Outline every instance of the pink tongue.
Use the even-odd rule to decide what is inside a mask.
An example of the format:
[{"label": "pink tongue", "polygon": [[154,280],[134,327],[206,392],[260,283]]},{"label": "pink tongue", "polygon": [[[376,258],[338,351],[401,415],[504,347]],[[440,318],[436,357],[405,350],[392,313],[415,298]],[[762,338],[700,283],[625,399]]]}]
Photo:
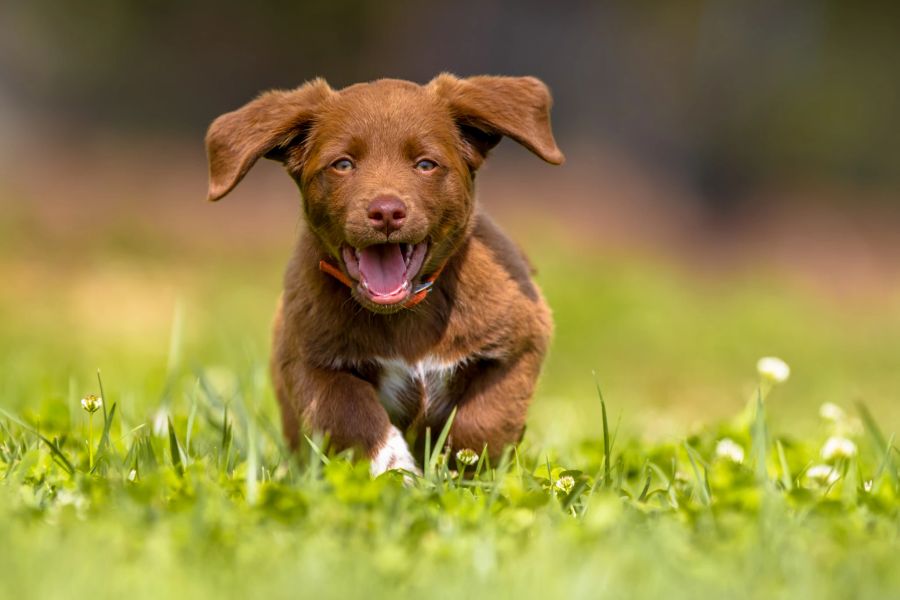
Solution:
[{"label": "pink tongue", "polygon": [[406,280],[406,266],[399,244],[379,244],[362,249],[358,253],[360,274],[373,294],[380,295],[387,295],[398,291]]}]

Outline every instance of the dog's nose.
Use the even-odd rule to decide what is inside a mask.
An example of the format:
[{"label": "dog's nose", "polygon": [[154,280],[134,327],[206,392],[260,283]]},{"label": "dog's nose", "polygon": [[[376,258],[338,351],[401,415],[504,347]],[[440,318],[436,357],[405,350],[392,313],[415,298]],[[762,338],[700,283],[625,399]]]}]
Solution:
[{"label": "dog's nose", "polygon": [[384,232],[389,235],[393,231],[397,230],[401,227],[405,220],[407,215],[407,208],[404,202],[395,196],[378,196],[369,204],[368,211],[368,218],[371,225],[376,229]]}]

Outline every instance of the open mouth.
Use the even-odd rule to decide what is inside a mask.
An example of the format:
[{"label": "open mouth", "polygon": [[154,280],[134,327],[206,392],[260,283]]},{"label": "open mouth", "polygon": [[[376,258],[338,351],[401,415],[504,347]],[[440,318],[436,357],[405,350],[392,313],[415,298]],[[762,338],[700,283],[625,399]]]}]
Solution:
[{"label": "open mouth", "polygon": [[352,279],[358,281],[357,290],[366,298],[379,305],[393,305],[405,301],[410,295],[412,288],[412,281],[419,273],[424,261],[427,250],[427,242],[423,241],[417,244],[399,243],[377,244],[358,249],[346,245],[342,246],[342,256],[348,273]]}]

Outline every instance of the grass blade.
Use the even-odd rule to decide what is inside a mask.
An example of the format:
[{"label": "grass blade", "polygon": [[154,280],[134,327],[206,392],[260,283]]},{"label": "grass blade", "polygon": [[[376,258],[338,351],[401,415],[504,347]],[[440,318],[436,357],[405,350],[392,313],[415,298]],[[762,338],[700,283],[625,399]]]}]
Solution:
[{"label": "grass blade", "polygon": [[109,412],[108,418],[105,418],[104,426],[98,448],[98,454],[111,448],[110,439],[110,433],[111,425],[117,410],[117,404],[114,402]]},{"label": "grass blade", "polygon": [[317,444],[308,436],[304,435],[305,439],[312,450],[320,460],[322,464],[326,465],[330,464],[330,460],[328,457],[318,444]]},{"label": "grass blade", "polygon": [[788,465],[781,440],[776,440],[776,447],[778,454],[779,461],[782,473],[781,476],[781,481],[786,491],[790,491],[793,486],[793,482],[789,466]]},{"label": "grass blade", "polygon": [[457,411],[456,407],[453,408],[447,420],[432,449],[432,453],[428,460],[427,469],[427,474],[433,474],[435,468],[437,464],[438,458],[442,453]]},{"label": "grass blade", "polygon": [[[100,395],[102,401],[101,406],[103,410],[104,424],[104,428],[108,420],[107,409],[107,398],[104,391],[100,370],[98,367],[97,372],[97,377]],[[102,438],[101,443],[102,445]]]},{"label": "grass blade", "polygon": [[893,448],[894,434],[892,434],[885,447],[883,456],[878,468],[875,473],[872,480],[874,485],[878,485],[878,482],[884,472],[888,467],[888,465],[892,463],[891,452]]},{"label": "grass blade", "polygon": [[477,479],[480,474],[482,469],[485,464],[487,453],[487,444],[485,443],[479,457],[479,459],[472,477],[473,480],[477,480]]},{"label": "grass blade", "polygon": [[588,483],[585,479],[579,479],[576,483],[573,489],[567,495],[562,505],[563,510],[567,511],[574,510],[573,506],[577,500],[581,499],[583,492],[587,489]]},{"label": "grass blade", "polygon": [[71,462],[63,453],[57,444],[47,438],[38,431],[0,407],[0,412],[9,420],[16,424],[23,429],[33,434],[47,446],[56,462],[66,471],[69,476],[74,475],[76,469]]},{"label": "grass blade", "polygon": [[192,434],[198,408],[198,397],[200,390],[200,383],[199,379],[196,379],[191,392],[191,405],[187,422],[185,448],[186,456],[191,456],[191,450]]},{"label": "grass blade", "polygon": [[424,463],[426,470],[431,461],[432,448],[431,441],[431,426],[425,428],[425,436],[424,459]]},{"label": "grass blade", "polygon": [[511,446],[506,446],[503,452],[497,469],[493,474],[493,485],[490,496],[487,503],[490,507],[496,502],[499,497],[502,486],[502,481],[508,471],[511,464],[510,458],[511,450]]},{"label": "grass blade", "polygon": [[221,442],[223,466],[221,467],[228,473],[230,458],[232,441],[233,439],[233,429],[228,419],[228,406],[225,404],[222,423],[222,438]]},{"label": "grass blade", "polygon": [[766,424],[765,409],[761,391],[762,390],[758,390],[756,412],[754,420],[751,426],[752,452],[755,458],[755,470],[757,481],[761,483],[768,480],[768,473],[766,465],[766,461],[768,452],[768,436]]},{"label": "grass blade", "polygon": [[170,453],[173,465],[177,473],[180,477],[184,475],[184,470],[182,462],[180,449],[178,443],[171,418],[168,418],[168,432]]},{"label": "grass blade", "polygon": [[900,479],[890,451],[893,443],[889,444],[878,426],[876,421],[866,406],[866,405],[859,401],[856,405],[866,429],[873,443],[879,451],[883,453],[882,459],[886,469],[890,476],[895,488],[900,486]]},{"label": "grass blade", "polygon": [[601,387],[598,380],[595,371],[594,375],[597,392],[601,403],[602,419],[604,454],[604,486],[608,486],[611,482],[610,438],[609,433],[607,410]]},{"label": "grass blade", "polygon": [[662,468],[652,461],[651,460],[648,464],[652,471],[655,472],[665,485],[665,493],[669,499],[669,504],[673,509],[678,510],[680,507],[673,484],[675,469],[673,463],[673,478],[669,477]]},{"label": "grass blade", "polygon": [[247,465],[246,488],[246,499],[249,505],[255,505],[258,495],[258,476],[259,466],[258,451],[256,441],[256,430],[252,421],[248,418],[247,425]]},{"label": "grass blade", "polygon": [[[708,481],[705,475],[702,478],[699,470],[698,463],[703,463],[702,459],[696,451],[690,445],[686,440],[684,446],[693,470],[698,489],[701,491],[700,498],[703,505],[708,507],[711,503],[711,491],[709,487]],[[705,466],[703,471],[706,472]]]},{"label": "grass blade", "polygon": [[646,481],[644,486],[638,498],[638,502],[646,502],[649,491],[651,484],[652,479],[652,475],[650,472],[649,466],[645,464],[644,468],[642,469],[646,474]]}]

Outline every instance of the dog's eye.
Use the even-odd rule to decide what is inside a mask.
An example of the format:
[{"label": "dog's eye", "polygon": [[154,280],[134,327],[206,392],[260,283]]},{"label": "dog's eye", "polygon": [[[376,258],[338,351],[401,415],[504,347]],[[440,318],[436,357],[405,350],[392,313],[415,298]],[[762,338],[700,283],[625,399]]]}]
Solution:
[{"label": "dog's eye", "polygon": [[331,168],[339,172],[348,172],[352,170],[355,166],[351,160],[347,158],[342,158],[335,161],[331,164]]},{"label": "dog's eye", "polygon": [[429,172],[435,170],[438,165],[434,161],[426,159],[422,159],[417,162],[415,166],[416,169],[423,172]]}]

